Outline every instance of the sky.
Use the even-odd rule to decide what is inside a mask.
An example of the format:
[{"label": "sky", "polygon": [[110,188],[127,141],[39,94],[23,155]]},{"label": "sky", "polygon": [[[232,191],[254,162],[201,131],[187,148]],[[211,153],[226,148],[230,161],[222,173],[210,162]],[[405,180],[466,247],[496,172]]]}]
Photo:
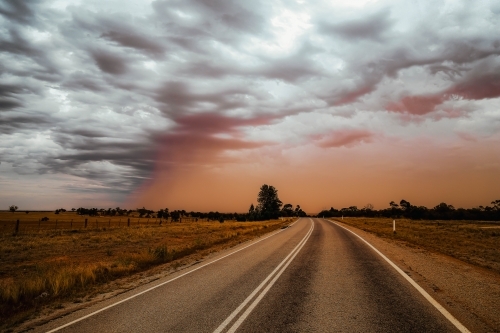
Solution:
[{"label": "sky", "polygon": [[415,205],[433,207],[442,201],[460,208],[487,205],[500,196],[500,1],[419,1],[371,0],[329,1],[130,0],[34,1],[0,0],[0,210],[14,204],[21,209],[47,209],[81,207],[163,208],[202,211],[244,212],[255,201],[261,184],[274,185],[282,202],[300,206],[309,214],[325,209],[372,204],[377,209],[387,208],[389,202],[404,199]]}]

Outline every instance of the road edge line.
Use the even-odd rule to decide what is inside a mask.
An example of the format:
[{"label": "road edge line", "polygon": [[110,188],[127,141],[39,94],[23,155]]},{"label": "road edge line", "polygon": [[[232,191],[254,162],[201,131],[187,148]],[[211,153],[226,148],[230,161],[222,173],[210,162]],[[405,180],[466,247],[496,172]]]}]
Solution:
[{"label": "road edge line", "polygon": [[[221,257],[215,260],[211,261],[196,268],[171,279],[149,288],[115,303],[109,305],[105,307],[88,314],[63,325],[55,328],[46,332],[47,333],[53,333],[86,319],[99,313],[123,303],[139,296],[162,286],[169,283],[198,270],[209,265],[225,258],[233,254],[243,250],[258,243],[279,233],[287,229],[281,229],[275,232],[274,232],[269,235],[243,247],[235,251]],[[289,226],[289,227],[298,222],[301,219],[299,218]]]},{"label": "road edge line", "polygon": [[389,259],[371,244],[363,238],[354,232],[347,228],[333,221],[324,219],[348,231],[360,239],[365,243],[373,250],[378,254],[398,272],[402,276],[423,296],[447,319],[462,333],[472,333],[466,327],[440,304],[429,294],[400,268]]}]

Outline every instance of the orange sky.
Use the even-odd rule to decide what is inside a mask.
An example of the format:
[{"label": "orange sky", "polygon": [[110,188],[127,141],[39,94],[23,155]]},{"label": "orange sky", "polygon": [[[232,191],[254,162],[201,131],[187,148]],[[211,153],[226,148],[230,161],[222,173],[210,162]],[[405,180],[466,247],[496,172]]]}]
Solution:
[{"label": "orange sky", "polygon": [[315,213],[332,206],[338,209],[355,204],[360,208],[369,203],[380,209],[388,207],[389,202],[405,199],[416,205],[432,207],[443,201],[456,207],[469,207],[488,204],[499,197],[500,179],[500,136],[481,141],[469,141],[458,138],[452,141],[436,142],[429,138],[417,138],[410,140],[403,140],[386,137],[380,137],[371,142],[353,142],[353,146],[345,146],[326,148],[310,143],[294,147],[285,147],[281,145],[273,145],[239,151],[218,150],[214,148],[200,159],[189,157],[188,153],[177,158],[175,167],[163,168],[165,161],[160,157],[153,179],[141,189],[130,201],[137,206],[204,211],[212,210],[245,212],[256,199],[259,188],[262,184],[270,184],[277,188],[281,200],[285,203],[299,204],[307,213]]}]

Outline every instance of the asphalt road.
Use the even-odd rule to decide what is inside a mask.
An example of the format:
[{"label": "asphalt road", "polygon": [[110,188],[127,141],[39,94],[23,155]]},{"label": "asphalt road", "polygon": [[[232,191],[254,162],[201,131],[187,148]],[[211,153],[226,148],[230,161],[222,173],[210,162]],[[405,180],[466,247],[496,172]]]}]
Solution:
[{"label": "asphalt road", "polygon": [[164,279],[54,321],[36,329],[45,332],[56,329],[60,332],[419,332],[457,332],[456,327],[432,305],[392,267],[357,237],[342,228],[322,219],[303,218],[290,227],[252,245],[247,243],[222,253],[202,263],[168,276]]}]

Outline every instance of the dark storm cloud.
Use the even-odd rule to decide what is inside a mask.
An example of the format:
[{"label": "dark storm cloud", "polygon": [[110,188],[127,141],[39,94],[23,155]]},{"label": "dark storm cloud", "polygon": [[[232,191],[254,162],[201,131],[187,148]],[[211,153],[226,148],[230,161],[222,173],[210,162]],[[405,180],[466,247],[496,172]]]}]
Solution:
[{"label": "dark storm cloud", "polygon": [[219,112],[227,111],[236,108],[243,107],[247,104],[240,99],[233,97],[251,92],[242,88],[220,88],[216,90],[214,88],[210,93],[192,91],[186,83],[182,82],[167,82],[158,90],[155,96],[156,100],[164,105],[163,110],[168,114],[177,115],[182,112],[186,112],[196,107],[201,103],[209,103],[210,109],[214,109]]},{"label": "dark storm cloud", "polygon": [[336,23],[326,22],[320,22],[318,26],[320,33],[337,35],[344,39],[351,41],[359,39],[366,39],[370,40],[381,41],[384,35],[392,26],[392,21],[390,18],[390,10],[385,9],[380,12],[363,17]]},{"label": "dark storm cloud", "polygon": [[118,75],[126,73],[127,69],[126,61],[121,57],[111,53],[104,51],[100,50],[92,51],[92,55],[96,63],[101,70],[108,73]]},{"label": "dark storm cloud", "polygon": [[157,54],[161,54],[165,51],[161,44],[149,39],[148,37],[136,33],[131,31],[123,31],[123,27],[118,26],[114,26],[109,31],[102,34],[101,37],[114,41],[120,44],[120,45],[145,51],[147,53]]},{"label": "dark storm cloud", "polygon": [[[0,130],[11,146],[17,144],[25,149],[17,156],[11,147],[5,147],[0,160],[16,164],[28,159],[34,173],[62,173],[100,182],[99,191],[107,193],[128,193],[150,176],[157,160],[167,165],[220,162],[226,151],[260,148],[271,143],[249,140],[244,134],[244,128],[272,126],[296,114],[335,113],[338,107],[349,108],[354,123],[359,110],[388,110],[395,113],[429,117],[454,97],[475,101],[499,98],[499,70],[500,40],[489,30],[483,31],[475,25],[489,19],[492,27],[498,20],[498,11],[492,10],[489,18],[462,8],[452,13],[436,10],[435,16],[406,12],[405,6],[387,1],[353,10],[333,9],[327,5],[253,1],[189,0],[154,1],[151,6],[104,2],[97,6],[84,1],[79,5],[55,5],[49,2],[8,0],[0,3]],[[312,140],[318,147],[346,147],[375,141],[377,131],[364,129],[355,123],[345,129],[329,130]],[[441,76],[443,81],[438,88],[423,86]],[[24,141],[28,137],[39,146]],[[395,82],[410,78],[399,86]],[[304,20],[299,14],[310,15]]]},{"label": "dark storm cloud", "polygon": [[4,0],[3,3],[0,3],[0,14],[6,17],[7,19],[16,21],[22,24],[32,24],[34,18],[36,14],[36,6],[43,1],[37,0],[27,0],[23,1],[11,0]]}]

